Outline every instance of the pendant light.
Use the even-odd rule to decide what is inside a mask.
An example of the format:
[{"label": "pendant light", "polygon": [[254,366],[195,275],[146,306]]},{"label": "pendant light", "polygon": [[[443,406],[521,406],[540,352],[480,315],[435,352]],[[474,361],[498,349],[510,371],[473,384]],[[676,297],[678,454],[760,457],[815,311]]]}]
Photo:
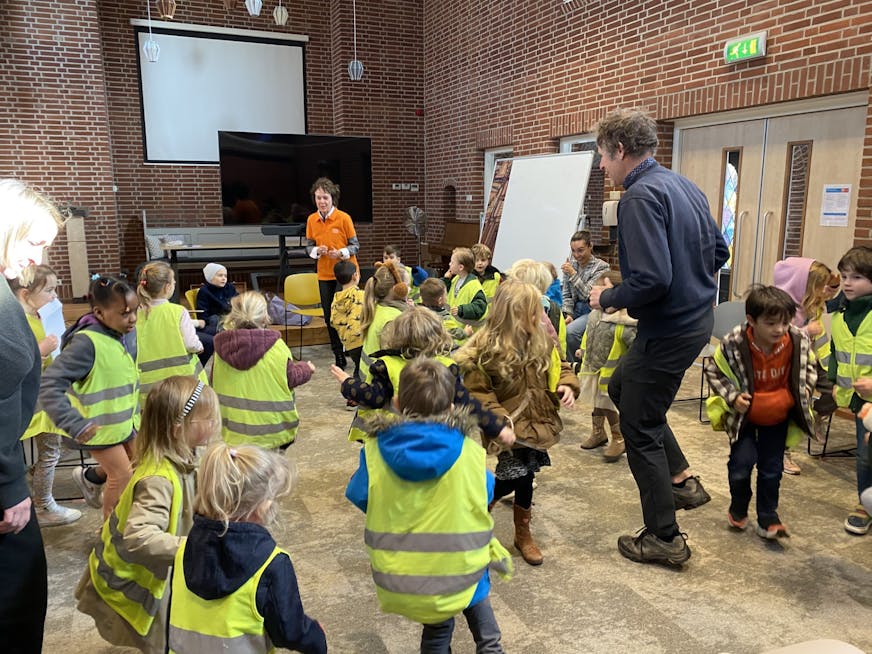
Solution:
[{"label": "pendant light", "polygon": [[153,39],[150,9],[150,4],[151,0],[147,0],[147,11],[149,35],[144,43],[142,48],[147,60],[151,63],[155,63],[158,62],[160,51],[160,45]]},{"label": "pendant light", "polygon": [[357,59],[356,38],[356,0],[353,0],[353,47],[354,59],[348,63],[348,72],[349,76],[352,81],[359,81],[362,79],[364,71],[364,66],[362,62]]}]

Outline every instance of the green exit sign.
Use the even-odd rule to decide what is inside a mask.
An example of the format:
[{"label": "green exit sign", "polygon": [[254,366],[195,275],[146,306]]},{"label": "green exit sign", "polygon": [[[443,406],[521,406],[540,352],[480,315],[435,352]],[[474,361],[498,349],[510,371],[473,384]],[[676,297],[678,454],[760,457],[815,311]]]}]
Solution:
[{"label": "green exit sign", "polygon": [[724,50],[724,59],[727,64],[735,63],[766,56],[766,31],[765,31],[739,38],[728,40],[725,45]]}]

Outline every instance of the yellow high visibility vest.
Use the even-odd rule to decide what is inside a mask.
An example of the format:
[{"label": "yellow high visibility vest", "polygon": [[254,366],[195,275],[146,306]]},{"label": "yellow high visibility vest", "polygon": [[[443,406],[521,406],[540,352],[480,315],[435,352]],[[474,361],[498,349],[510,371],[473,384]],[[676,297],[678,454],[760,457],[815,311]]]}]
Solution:
[{"label": "yellow high visibility vest", "polygon": [[381,305],[376,305],[372,323],[367,328],[362,348],[360,367],[362,378],[366,383],[370,382],[372,378],[369,369],[373,362],[371,355],[375,352],[382,350],[380,343],[380,335],[386,324],[401,315],[402,311],[396,307]]},{"label": "yellow high visibility vest", "polygon": [[[389,412],[393,411],[393,404],[387,406],[380,409],[373,409],[362,407],[358,409],[352,421],[348,436],[349,442],[362,441],[369,436],[366,425],[366,421],[374,416],[377,412],[384,411]],[[401,356],[389,355],[379,357],[385,364],[394,392],[394,398],[399,394],[399,375],[410,360]],[[451,358],[438,355],[435,359],[447,367],[455,363]]]},{"label": "yellow high visibility vest", "polygon": [[152,307],[147,314],[144,309],[139,309],[136,333],[137,339],[137,359],[140,376],[140,407],[144,408],[146,397],[152,386],[166,378],[178,375],[195,377],[207,384],[207,377],[197,355],[187,352],[179,326],[182,315],[186,310],[179,305],[167,302]]},{"label": "yellow high visibility vest", "polygon": [[383,611],[402,615],[422,624],[435,624],[454,616],[467,607],[488,567],[502,567],[506,573],[510,569],[509,554],[493,536],[493,521],[487,510],[485,451],[469,438],[464,438],[461,454],[450,469],[439,478],[420,482],[405,481],[395,474],[382,458],[376,437],[364,443],[369,481],[369,498],[366,518],[365,539],[378,598]]},{"label": "yellow high visibility vest", "polygon": [[[456,290],[458,277],[454,276],[451,280],[447,295],[447,303],[450,308],[457,307],[470,303],[478,292],[483,290],[482,286],[478,279],[474,274],[470,274],[459,290]],[[481,327],[487,317],[488,311],[486,310],[484,315],[480,319],[476,320],[466,319],[459,316],[454,316],[456,320],[464,324],[468,324],[476,328]]]},{"label": "yellow high visibility vest", "polygon": [[186,542],[176,552],[172,582],[172,599],[169,616],[168,647],[171,654],[199,654],[209,652],[232,654],[264,654],[276,651],[264,629],[264,618],[256,609],[256,592],[263,573],[276,556],[284,551],[276,547],[261,567],[238,589],[230,595],[214,600],[205,600],[189,590],[185,578],[183,561]]},{"label": "yellow high visibility vest", "polygon": [[183,504],[183,491],[179,475],[170,461],[165,459],[159,463],[147,459],[138,466],[109,518],[104,522],[101,533],[101,540],[89,556],[89,568],[91,580],[99,596],[140,635],[147,636],[158,610],[168,581],[164,575],[167,571],[136,562],[134,557],[126,550],[123,534],[132,504],[135,485],[141,479],[151,476],[163,477],[172,483],[173,492],[170,510],[168,533],[177,535],[179,519]]},{"label": "yellow high visibility vest", "polygon": [[501,273],[494,273],[494,277],[491,279],[484,280],[480,282],[485,295],[489,304],[491,304],[496,291],[501,281]]},{"label": "yellow high visibility vest", "polygon": [[254,366],[242,372],[227,363],[215,352],[211,384],[218,395],[222,420],[222,437],[227,444],[253,444],[268,449],[294,442],[299,424],[299,416],[295,406],[295,393],[288,387],[287,364],[293,357],[287,345],[279,338]]},{"label": "yellow high visibility vest", "polygon": [[[610,379],[621,357],[628,349],[624,344],[622,339],[624,328],[624,324],[616,324],[616,328],[614,334],[612,344],[606,361],[599,370],[598,387],[601,392],[607,393]],[[587,352],[586,342],[587,330],[582,337],[581,348]],[[583,371],[578,375],[587,374],[598,374],[595,372],[589,372]]]},{"label": "yellow high visibility vest", "polygon": [[95,422],[99,427],[95,436],[86,445],[110,445],[122,442],[132,434],[138,404],[138,371],[136,363],[119,339],[91,330],[85,329],[76,333],[73,338],[89,338],[94,345],[95,359],[91,370],[85,379],[74,382],[68,393],[72,406],[78,410],[85,419]]},{"label": "yellow high visibility vest", "polygon": [[814,340],[812,344],[812,349],[823,370],[827,372],[831,351],[831,339],[822,320],[822,313],[817,319],[822,328],[822,332]]},{"label": "yellow high visibility vest", "polygon": [[[43,433],[60,433],[60,430],[53,423],[39,403],[37,401],[33,416],[27,428],[21,438],[22,441]],[[37,342],[46,338],[43,323],[37,315],[26,314],[26,318]],[[42,370],[44,371],[53,359],[52,354],[42,360]]]},{"label": "yellow high visibility vest", "polygon": [[[872,377],[872,312],[866,315],[858,328],[856,336],[852,334],[845,321],[842,313],[835,314],[831,323],[836,362],[837,362],[836,383],[834,397],[839,407],[848,407],[854,393],[853,382],[861,377]],[[872,401],[872,397],[865,397],[861,396],[864,401]]]}]

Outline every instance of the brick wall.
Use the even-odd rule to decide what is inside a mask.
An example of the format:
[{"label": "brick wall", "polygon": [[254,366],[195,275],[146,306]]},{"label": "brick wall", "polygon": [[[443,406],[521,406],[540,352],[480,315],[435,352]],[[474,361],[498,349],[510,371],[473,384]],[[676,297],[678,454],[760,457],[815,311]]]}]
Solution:
[{"label": "brick wall", "polygon": [[[672,157],[672,120],[681,117],[870,88],[872,4],[855,0],[808,2],[800,0],[720,1],[562,2],[475,0],[426,0],[424,5],[426,138],[427,142],[427,207],[437,207],[447,179],[456,187],[459,199],[471,193],[473,201],[457,203],[458,218],[475,220],[482,204],[483,148],[509,145],[516,156],[557,152],[560,137],[585,133],[605,112],[617,106],[639,106],[650,110],[662,125],[658,159],[669,167]],[[856,239],[872,241],[872,108],[867,123],[856,232]],[[768,29],[767,58],[726,67],[721,61],[724,40]]]},{"label": "brick wall", "polygon": [[[90,269],[103,272],[116,271],[119,265],[118,225],[113,194],[106,95],[103,80],[103,62],[96,0],[79,0],[72,2],[35,1],[0,3],[0,171],[0,176],[17,177],[37,187],[62,206],[71,205],[89,210],[84,225],[89,236],[88,255]],[[69,267],[65,238],[62,232],[47,256],[47,262],[55,268],[61,281],[60,294],[68,298],[71,294]]]},{"label": "brick wall", "polygon": [[[407,261],[414,259],[414,238],[403,229],[402,208],[415,203],[426,208],[431,219],[430,240],[436,240],[447,213],[460,220],[476,220],[483,204],[483,149],[506,146],[517,156],[556,152],[559,137],[586,132],[606,111],[621,104],[649,108],[662,124],[659,160],[671,165],[671,122],[679,117],[870,88],[872,4],[858,0],[658,1],[627,3],[608,1],[387,0],[357,3],[358,56],[367,68],[362,83],[349,82],[346,67],[353,54],[350,3],[346,0],[288,2],[290,19],[283,29],[273,25],[269,1],[260,19],[249,17],[241,1],[228,13],[220,0],[187,0],[179,3],[175,21],[306,34],[307,107],[310,132],[372,136],[375,223],[359,227],[364,264],[378,257],[385,242],[400,242]],[[0,174],[19,176],[44,188],[59,202],[87,207],[90,268],[106,272],[137,265],[143,253],[140,216],[144,208],[152,225],[220,225],[218,170],[212,166],[143,166],[136,61],[130,18],[145,18],[144,0],[33,0],[27,3],[0,3]],[[872,111],[869,107],[858,201],[856,240],[872,242]],[[721,50],[727,38],[764,29],[769,31],[767,58],[731,66],[722,65]],[[63,235],[49,256],[63,278],[68,270]],[[391,191],[393,182],[418,182],[422,192]]]}]

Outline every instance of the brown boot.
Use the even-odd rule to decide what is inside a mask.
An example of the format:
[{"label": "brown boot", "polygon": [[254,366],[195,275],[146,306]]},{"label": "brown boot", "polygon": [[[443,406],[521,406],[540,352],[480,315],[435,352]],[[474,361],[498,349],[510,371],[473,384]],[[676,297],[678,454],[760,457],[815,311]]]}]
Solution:
[{"label": "brown boot", "polygon": [[524,509],[517,505],[513,505],[514,509],[514,514],[515,536],[514,544],[521,554],[523,559],[530,565],[541,565],[543,561],[543,557],[541,552],[534,542],[530,531],[531,509]]},{"label": "brown boot", "polygon": [[602,445],[607,442],[608,438],[604,426],[606,416],[596,413],[592,415],[592,429],[589,435],[581,441],[580,446],[583,449],[593,449]]},{"label": "brown boot", "polygon": [[615,462],[625,453],[625,443],[620,428],[619,417],[617,411],[610,411],[607,415],[611,433],[611,437],[603,453],[604,460],[607,462]]}]

